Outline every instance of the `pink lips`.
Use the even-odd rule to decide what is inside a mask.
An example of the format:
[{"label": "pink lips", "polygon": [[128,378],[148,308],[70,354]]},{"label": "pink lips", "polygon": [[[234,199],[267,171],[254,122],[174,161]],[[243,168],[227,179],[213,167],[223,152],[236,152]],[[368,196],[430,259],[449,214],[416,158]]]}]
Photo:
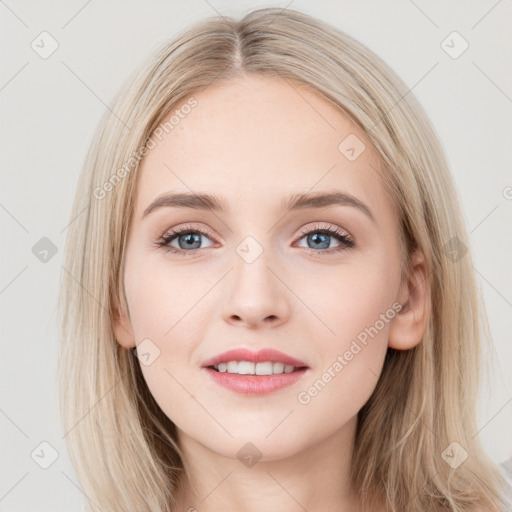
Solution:
[{"label": "pink lips", "polygon": [[201,366],[206,367],[213,366],[223,362],[235,361],[264,362],[279,362],[296,367],[303,367],[307,366],[305,363],[286,354],[273,349],[262,349],[257,352],[254,352],[247,349],[233,349],[218,355],[205,361]]},{"label": "pink lips", "polygon": [[[202,367],[215,382],[221,386],[241,394],[252,395],[261,395],[273,392],[293,384],[303,377],[309,369],[305,363],[274,349],[263,349],[257,352],[253,352],[247,349],[235,349],[223,353],[207,360],[203,363]],[[212,368],[220,363],[226,363],[230,361],[247,361],[256,363],[261,362],[280,362],[286,365],[290,365],[296,368],[293,372],[289,373],[266,375],[246,375],[232,374],[225,372],[219,372]]]}]

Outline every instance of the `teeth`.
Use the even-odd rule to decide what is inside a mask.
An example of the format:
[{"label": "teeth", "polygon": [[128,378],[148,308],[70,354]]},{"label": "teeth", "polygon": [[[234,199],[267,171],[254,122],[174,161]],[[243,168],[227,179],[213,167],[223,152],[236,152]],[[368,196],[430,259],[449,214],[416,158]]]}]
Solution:
[{"label": "teeth", "polygon": [[[274,363],[273,364],[273,373],[278,373],[276,374],[282,373],[285,367],[284,363],[276,362]],[[292,368],[293,370],[293,367]]]},{"label": "teeth", "polygon": [[291,365],[286,365],[280,362],[261,362],[257,363],[245,361],[230,361],[226,363],[220,363],[216,366],[213,367],[220,372],[225,372],[233,374],[254,375],[267,375],[287,373],[292,373],[295,369],[295,367]]},{"label": "teeth", "polygon": [[237,373],[238,367],[238,362],[234,361],[231,361],[227,363],[227,372],[230,373]]}]

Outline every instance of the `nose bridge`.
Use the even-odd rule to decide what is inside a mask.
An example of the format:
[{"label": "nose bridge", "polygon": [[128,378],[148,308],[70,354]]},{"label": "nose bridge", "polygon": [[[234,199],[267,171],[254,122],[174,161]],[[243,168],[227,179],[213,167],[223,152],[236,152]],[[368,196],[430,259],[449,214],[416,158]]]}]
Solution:
[{"label": "nose bridge", "polygon": [[268,237],[260,243],[253,235],[248,235],[241,241],[235,249],[233,276],[235,282],[233,287],[242,289],[249,288],[255,296],[263,294],[269,297],[274,294],[276,286],[275,277],[269,269],[278,264],[272,256],[272,251]]},{"label": "nose bridge", "polygon": [[253,235],[246,236],[236,247],[233,256],[233,269],[231,273],[231,285],[229,289],[229,295],[224,305],[224,314],[225,320],[230,321],[234,319],[251,324],[271,320],[275,323],[286,320],[288,313],[288,299],[286,295],[286,288],[277,277],[275,268],[279,267],[278,261],[272,257],[273,251],[271,247],[271,237],[265,235],[258,235],[259,239],[264,238],[261,242]]}]

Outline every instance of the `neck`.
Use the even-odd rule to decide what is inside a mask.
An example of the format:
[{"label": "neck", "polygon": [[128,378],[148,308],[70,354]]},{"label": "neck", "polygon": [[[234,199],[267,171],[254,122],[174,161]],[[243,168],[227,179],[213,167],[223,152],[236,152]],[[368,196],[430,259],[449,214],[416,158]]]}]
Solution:
[{"label": "neck", "polygon": [[[177,499],[178,504],[177,511],[196,511],[206,512],[222,510],[226,512],[243,510],[247,512],[259,512],[263,510],[278,510],[284,512],[295,512],[299,510],[316,511],[359,512],[362,507],[350,489],[350,465],[357,418],[354,417],[332,436],[311,444],[311,440],[303,440],[308,448],[288,454],[262,455],[253,444],[240,443],[240,447],[245,446],[240,455],[229,456],[212,451],[179,431],[179,443],[184,455],[185,480],[181,484]],[[266,450],[267,454],[271,452],[267,441]]]}]

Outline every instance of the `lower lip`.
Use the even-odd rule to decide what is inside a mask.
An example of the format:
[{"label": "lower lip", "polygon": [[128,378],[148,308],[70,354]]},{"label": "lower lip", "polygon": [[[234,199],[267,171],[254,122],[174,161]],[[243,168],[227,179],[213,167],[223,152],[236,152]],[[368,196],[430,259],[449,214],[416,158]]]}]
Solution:
[{"label": "lower lip", "polygon": [[291,373],[287,373],[268,375],[248,375],[232,374],[225,372],[219,372],[209,368],[204,368],[211,377],[216,383],[237,393],[253,395],[262,395],[270,393],[291,385],[303,377],[308,368],[302,368]]}]

